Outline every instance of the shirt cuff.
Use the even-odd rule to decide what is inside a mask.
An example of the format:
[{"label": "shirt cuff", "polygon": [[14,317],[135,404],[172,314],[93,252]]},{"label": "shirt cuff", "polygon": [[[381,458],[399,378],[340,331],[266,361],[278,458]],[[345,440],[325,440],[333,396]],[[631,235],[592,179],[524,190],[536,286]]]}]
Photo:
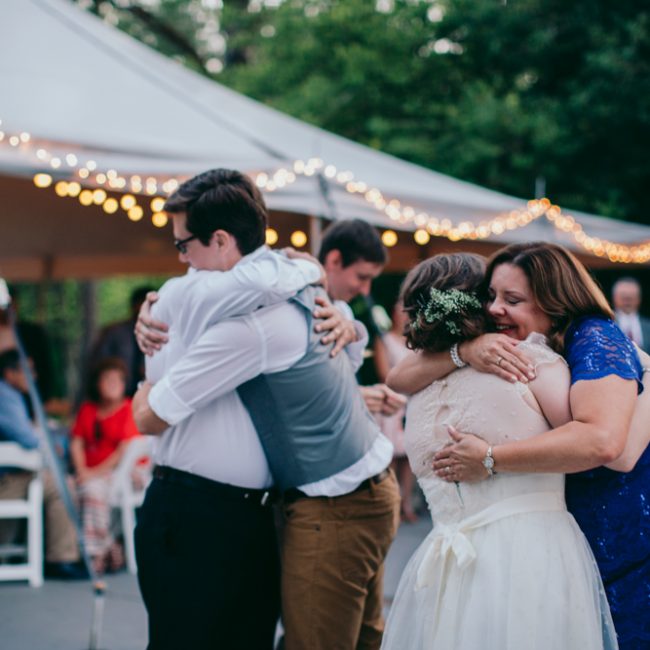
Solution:
[{"label": "shirt cuff", "polygon": [[301,259],[295,259],[291,261],[293,261],[298,267],[305,278],[310,284],[314,284],[318,282],[321,278],[321,272],[319,267],[314,263],[310,261]]},{"label": "shirt cuff", "polygon": [[357,341],[348,344],[345,348],[354,371],[356,373],[363,363],[364,357],[364,352],[369,338],[367,330],[364,324],[357,320],[353,321],[357,335]]},{"label": "shirt cuff", "polygon": [[150,407],[157,416],[172,426],[192,415],[195,411],[192,407],[186,404],[174,391],[166,377],[164,377],[153,386],[148,396],[148,402]]},{"label": "shirt cuff", "polygon": [[355,320],[353,322],[357,336],[357,339],[356,343],[362,344],[363,349],[367,346],[369,339],[369,334],[367,328],[361,321]]}]

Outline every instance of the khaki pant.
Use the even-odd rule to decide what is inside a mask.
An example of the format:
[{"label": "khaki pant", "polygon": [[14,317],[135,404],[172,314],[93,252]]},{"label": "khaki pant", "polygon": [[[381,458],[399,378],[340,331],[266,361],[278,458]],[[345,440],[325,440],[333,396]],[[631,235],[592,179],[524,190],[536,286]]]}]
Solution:
[{"label": "khaki pant", "polygon": [[380,647],[384,624],[382,613],[384,560],[397,531],[400,501],[398,484],[392,472],[380,483],[354,493],[334,498],[303,498],[285,507],[285,524],[282,554],[282,603],[286,650],[376,650]]},{"label": "khaki pant", "polygon": [[[53,477],[49,471],[44,471],[42,476],[43,482],[45,521],[45,559],[49,562],[77,562],[80,557],[76,532],[57,489]],[[0,499],[17,499],[26,497],[29,484],[32,478],[32,472],[8,472],[0,475]],[[0,544],[14,541],[21,520],[6,520],[0,520]]]}]

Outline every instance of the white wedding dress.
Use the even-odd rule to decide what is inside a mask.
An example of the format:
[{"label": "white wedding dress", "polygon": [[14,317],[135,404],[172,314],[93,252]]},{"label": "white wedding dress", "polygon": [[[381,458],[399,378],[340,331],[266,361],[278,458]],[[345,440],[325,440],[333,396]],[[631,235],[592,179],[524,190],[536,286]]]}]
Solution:
[{"label": "white wedding dress", "polygon": [[[405,437],[406,452],[429,505],[434,527],[406,566],[388,617],[382,650],[592,650],[617,648],[615,632],[595,560],[584,536],[565,506],[563,474],[500,474],[479,483],[457,485],[440,480],[431,470],[431,458],[449,440],[447,425],[478,434],[493,444],[532,436],[550,429],[528,388],[466,367],[427,387],[409,401]],[[535,364],[550,363],[554,372],[568,372],[562,359],[542,343],[543,337],[533,335],[520,345]]]}]

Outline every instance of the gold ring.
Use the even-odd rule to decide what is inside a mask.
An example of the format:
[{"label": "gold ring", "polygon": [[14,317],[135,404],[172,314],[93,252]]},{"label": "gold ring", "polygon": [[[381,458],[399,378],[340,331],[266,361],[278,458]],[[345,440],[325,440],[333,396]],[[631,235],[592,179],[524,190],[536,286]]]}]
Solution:
[{"label": "gold ring", "polygon": [[499,367],[501,367],[501,364],[504,359],[502,358],[504,357],[499,356],[497,361],[496,364]]}]

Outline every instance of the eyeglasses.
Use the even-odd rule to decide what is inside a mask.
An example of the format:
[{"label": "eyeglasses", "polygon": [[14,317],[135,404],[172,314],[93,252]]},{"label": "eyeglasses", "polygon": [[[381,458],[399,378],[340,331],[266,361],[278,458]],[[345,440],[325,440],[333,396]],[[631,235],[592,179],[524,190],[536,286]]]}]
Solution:
[{"label": "eyeglasses", "polygon": [[192,235],[182,240],[174,240],[174,245],[178,251],[182,254],[187,254],[187,244],[191,241],[196,239],[199,237],[196,235]]}]

